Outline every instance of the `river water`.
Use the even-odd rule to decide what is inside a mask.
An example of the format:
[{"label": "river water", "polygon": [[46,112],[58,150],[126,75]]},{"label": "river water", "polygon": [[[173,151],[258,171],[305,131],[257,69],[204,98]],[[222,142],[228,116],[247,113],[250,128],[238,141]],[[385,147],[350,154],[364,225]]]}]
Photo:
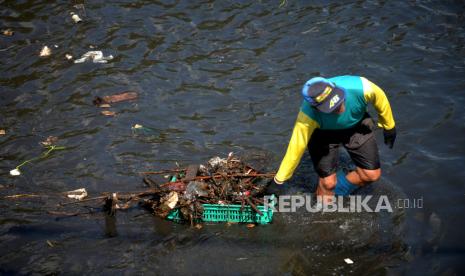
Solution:
[{"label": "river water", "polygon": [[[134,1],[0,1],[0,28],[12,28],[14,36],[0,35],[0,128],[7,133],[0,136],[0,274],[41,274],[235,274],[395,274],[402,273],[455,275],[465,271],[464,215],[465,113],[465,79],[465,9],[462,1],[255,1]],[[398,138],[392,151],[382,144],[382,132],[377,132],[384,178],[360,193],[388,196],[396,208],[390,213],[279,213],[272,224],[249,229],[243,225],[206,225],[201,230],[157,219],[138,207],[117,214],[116,221],[107,220],[99,213],[69,217],[50,215],[50,211],[92,211],[91,204],[60,209],[57,204],[66,200],[58,193],[84,187],[92,197],[106,191],[131,191],[144,189],[139,171],[166,169],[204,161],[215,155],[225,156],[230,151],[252,155],[266,160],[268,170],[276,170],[285,151],[300,104],[300,88],[307,79],[319,75],[329,77],[344,74],[363,75],[387,91],[398,127]],[[287,184],[291,193],[310,193],[317,179],[305,155],[295,177]],[[103,116],[100,109],[92,104],[94,97],[118,93],[124,91],[136,91],[138,100],[112,105],[115,116]],[[59,137],[58,144],[67,148],[22,166],[20,176],[10,176],[9,171],[28,159],[41,155],[45,150],[38,144],[49,136]],[[78,58],[88,50],[99,50],[115,58],[105,64],[88,62],[79,64],[66,60],[65,53]],[[39,57],[40,49],[46,45],[52,49],[51,57]],[[71,20],[70,12],[78,13],[84,22],[76,24]],[[16,194],[36,194],[40,197],[5,198]],[[144,129],[131,129],[136,124],[143,125]],[[345,264],[345,257],[353,260],[354,264]],[[409,207],[396,205],[410,201]]]}]

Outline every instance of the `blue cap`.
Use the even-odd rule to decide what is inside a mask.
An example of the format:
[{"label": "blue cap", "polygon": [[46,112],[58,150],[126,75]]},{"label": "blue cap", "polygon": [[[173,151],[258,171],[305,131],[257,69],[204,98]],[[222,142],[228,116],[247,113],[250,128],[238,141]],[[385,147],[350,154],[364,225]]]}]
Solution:
[{"label": "blue cap", "polygon": [[305,83],[302,89],[302,95],[304,99],[317,109],[322,112],[326,113],[330,113],[337,109],[343,102],[345,98],[345,92],[343,88],[337,86],[333,83],[327,79],[322,77],[314,77]]}]

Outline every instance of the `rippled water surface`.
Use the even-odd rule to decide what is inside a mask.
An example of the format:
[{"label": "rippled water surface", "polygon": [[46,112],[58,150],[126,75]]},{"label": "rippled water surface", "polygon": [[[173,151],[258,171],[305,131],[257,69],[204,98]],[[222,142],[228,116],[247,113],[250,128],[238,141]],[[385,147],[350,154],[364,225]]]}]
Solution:
[{"label": "rippled water surface", "polygon": [[[139,273],[179,274],[375,274],[402,273],[454,275],[464,271],[465,245],[463,241],[464,222],[465,100],[465,30],[464,5],[462,1],[254,1],[0,1],[0,29],[12,28],[14,36],[0,35],[0,128],[7,133],[0,136],[0,273],[85,274]],[[242,225],[207,225],[200,230],[154,218],[138,207],[119,214],[114,222],[107,220],[99,213],[64,218],[49,214],[62,199],[60,192],[85,187],[93,197],[105,191],[133,191],[145,188],[138,172],[204,162],[214,155],[225,156],[229,151],[258,155],[267,161],[267,170],[276,170],[285,151],[300,103],[299,89],[306,80],[317,75],[329,77],[344,74],[362,75],[381,86],[390,99],[399,131],[395,147],[391,151],[382,144],[382,133],[378,135],[384,178],[361,193],[389,196],[392,200],[423,198],[423,208],[395,209],[394,213],[311,214],[304,212],[277,215],[273,224],[249,229]],[[115,94],[124,91],[136,91],[139,96],[137,100],[112,105],[116,117],[103,116],[92,101],[96,96]],[[311,192],[316,176],[306,156],[288,187],[291,192]],[[60,145],[67,148],[21,167],[21,176],[11,177],[9,171],[24,161],[44,153],[39,143],[49,136],[58,136]],[[106,64],[83,63],[77,65],[65,58],[66,53],[77,58],[89,50],[99,50],[115,58]],[[39,57],[40,49],[46,45],[52,49],[51,57]],[[43,196],[12,199],[6,195],[37,194]],[[69,12],[78,13],[84,21],[75,25]],[[65,211],[87,212],[93,209],[68,206]],[[144,131],[130,129],[136,124],[146,127]],[[350,258],[356,263],[347,266],[343,258]]]}]

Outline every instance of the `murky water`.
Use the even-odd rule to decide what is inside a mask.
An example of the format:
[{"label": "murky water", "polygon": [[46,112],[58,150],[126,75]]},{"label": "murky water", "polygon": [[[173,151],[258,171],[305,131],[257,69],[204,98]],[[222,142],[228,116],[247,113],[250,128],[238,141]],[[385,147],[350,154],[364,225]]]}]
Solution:
[{"label": "murky water", "polygon": [[[373,274],[404,273],[453,275],[464,271],[465,245],[463,241],[464,219],[464,148],[465,31],[464,4],[460,1],[303,1],[258,1],[94,1],[78,2],[0,1],[0,27],[15,30],[12,37],[0,35],[0,128],[7,132],[0,136],[0,273],[36,273],[111,274],[115,273],[196,274]],[[116,221],[109,221],[92,208],[69,206],[65,210],[87,212],[92,214],[58,219],[46,212],[57,210],[60,192],[84,187],[94,196],[106,191],[131,191],[145,188],[138,172],[204,161],[213,156],[236,152],[261,152],[269,162],[269,169],[276,169],[285,150],[300,103],[300,87],[310,76],[328,76],[355,74],[365,76],[384,88],[390,98],[399,130],[398,139],[393,151],[380,144],[384,174],[382,180],[362,193],[389,196],[390,200],[423,198],[423,208],[395,209],[394,213],[311,214],[304,212],[277,215],[273,224],[249,229],[242,225],[208,225],[200,230],[160,220],[137,208],[118,214]],[[92,103],[93,97],[136,90],[139,100],[112,105],[115,117],[103,116]],[[59,137],[59,144],[67,149],[21,167],[21,176],[11,177],[9,171],[24,161],[43,153],[39,142],[51,135]],[[310,192],[316,178],[306,158],[288,185],[291,192]],[[115,58],[107,64],[74,64],[65,58],[66,53],[78,58],[88,50],[99,50]],[[50,196],[7,200],[7,195],[32,193]],[[38,53],[45,44],[52,49],[52,56],[40,58]],[[84,21],[75,25],[69,12],[78,13]],[[132,131],[134,124],[146,126],[146,131]],[[347,266],[343,258],[351,258],[355,263]]]}]

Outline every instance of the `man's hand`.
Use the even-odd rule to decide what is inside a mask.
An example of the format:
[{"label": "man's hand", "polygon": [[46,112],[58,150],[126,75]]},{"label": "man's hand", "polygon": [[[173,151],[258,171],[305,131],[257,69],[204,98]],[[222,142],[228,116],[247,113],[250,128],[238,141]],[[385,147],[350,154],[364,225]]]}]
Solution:
[{"label": "man's hand", "polygon": [[389,130],[384,129],[384,143],[391,149],[392,149],[396,138],[396,129],[395,127]]},{"label": "man's hand", "polygon": [[274,178],[267,183],[266,192],[269,194],[274,194],[275,196],[279,196],[283,194],[284,194],[284,189],[285,189],[283,184],[284,183],[279,181]]}]

